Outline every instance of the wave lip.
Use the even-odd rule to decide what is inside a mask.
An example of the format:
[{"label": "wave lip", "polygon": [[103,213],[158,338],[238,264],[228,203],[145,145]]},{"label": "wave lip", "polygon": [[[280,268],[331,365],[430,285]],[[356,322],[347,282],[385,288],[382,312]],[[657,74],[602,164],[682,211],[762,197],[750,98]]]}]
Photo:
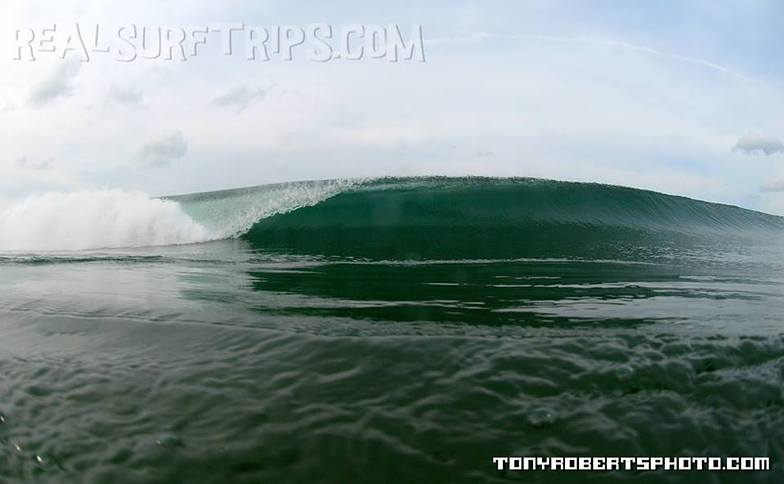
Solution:
[{"label": "wave lip", "polygon": [[179,203],[185,212],[208,228],[214,239],[224,239],[237,237],[246,233],[259,221],[269,217],[283,214],[320,203],[338,194],[351,189],[363,183],[364,179],[335,179],[333,180],[309,181],[281,183],[251,187],[166,197],[164,199]]}]

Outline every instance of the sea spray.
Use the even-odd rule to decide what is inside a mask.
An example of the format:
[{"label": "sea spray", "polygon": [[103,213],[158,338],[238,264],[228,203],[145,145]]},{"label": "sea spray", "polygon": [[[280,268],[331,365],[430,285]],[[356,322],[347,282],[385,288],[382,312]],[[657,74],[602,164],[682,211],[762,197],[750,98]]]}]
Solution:
[{"label": "sea spray", "polygon": [[152,198],[142,192],[115,189],[62,193],[54,192],[28,198],[11,205],[0,211],[0,251],[22,251],[27,252],[42,251],[75,250],[184,244],[202,242],[210,239],[210,233],[206,228],[184,213],[179,205],[175,202]]},{"label": "sea spray", "polygon": [[362,180],[328,180],[317,182],[285,183],[242,189],[169,197],[155,198],[141,192],[116,189],[84,191],[68,193],[50,192],[0,207],[0,251],[16,252],[63,251],[190,244],[235,237],[247,231],[261,219],[318,203],[357,184]]}]

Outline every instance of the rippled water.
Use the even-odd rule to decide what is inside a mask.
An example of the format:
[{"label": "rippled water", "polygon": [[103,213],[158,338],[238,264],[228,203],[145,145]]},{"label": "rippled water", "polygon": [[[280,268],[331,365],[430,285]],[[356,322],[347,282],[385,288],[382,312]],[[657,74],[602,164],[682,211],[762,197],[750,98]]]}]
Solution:
[{"label": "rippled water", "polygon": [[[287,255],[262,251],[239,239],[192,246],[40,256],[7,256],[0,261],[0,481],[83,482],[603,482],[610,479],[650,482],[782,482],[784,471],[784,256],[774,248],[665,252],[628,261],[549,259],[391,261]],[[758,455],[771,457],[771,472],[734,474],[721,473],[509,474],[496,471],[490,458],[505,455]]]}]

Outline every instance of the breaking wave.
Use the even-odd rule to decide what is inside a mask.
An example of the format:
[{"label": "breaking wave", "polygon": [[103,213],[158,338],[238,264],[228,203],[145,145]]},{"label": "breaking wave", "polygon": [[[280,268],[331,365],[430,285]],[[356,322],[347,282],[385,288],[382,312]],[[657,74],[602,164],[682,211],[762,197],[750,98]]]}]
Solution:
[{"label": "breaking wave", "polygon": [[614,256],[620,247],[629,252],[645,247],[711,241],[733,237],[782,235],[784,218],[734,207],[648,191],[607,185],[529,179],[467,178],[386,178],[370,180],[333,180],[287,183],[153,199],[142,192],[108,190],[47,194],[26,199],[0,211],[0,251],[26,252],[94,249],[187,244],[241,237],[257,248],[300,253],[398,259],[474,257]]}]

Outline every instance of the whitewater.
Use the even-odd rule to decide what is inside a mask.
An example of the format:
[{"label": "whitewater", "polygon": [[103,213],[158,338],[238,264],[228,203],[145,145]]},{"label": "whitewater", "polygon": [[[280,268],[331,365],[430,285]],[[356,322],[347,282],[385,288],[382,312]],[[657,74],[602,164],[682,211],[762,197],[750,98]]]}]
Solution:
[{"label": "whitewater", "polygon": [[69,193],[53,192],[27,198],[0,209],[0,251],[13,252],[66,251],[192,244],[235,237],[247,231],[254,223],[263,218],[317,203],[359,182],[335,179],[335,181],[287,183],[227,191],[177,197],[182,201],[189,201],[193,215],[199,216],[199,221],[184,211],[180,202],[170,198],[154,198],[142,192],[119,189],[89,190]]}]

